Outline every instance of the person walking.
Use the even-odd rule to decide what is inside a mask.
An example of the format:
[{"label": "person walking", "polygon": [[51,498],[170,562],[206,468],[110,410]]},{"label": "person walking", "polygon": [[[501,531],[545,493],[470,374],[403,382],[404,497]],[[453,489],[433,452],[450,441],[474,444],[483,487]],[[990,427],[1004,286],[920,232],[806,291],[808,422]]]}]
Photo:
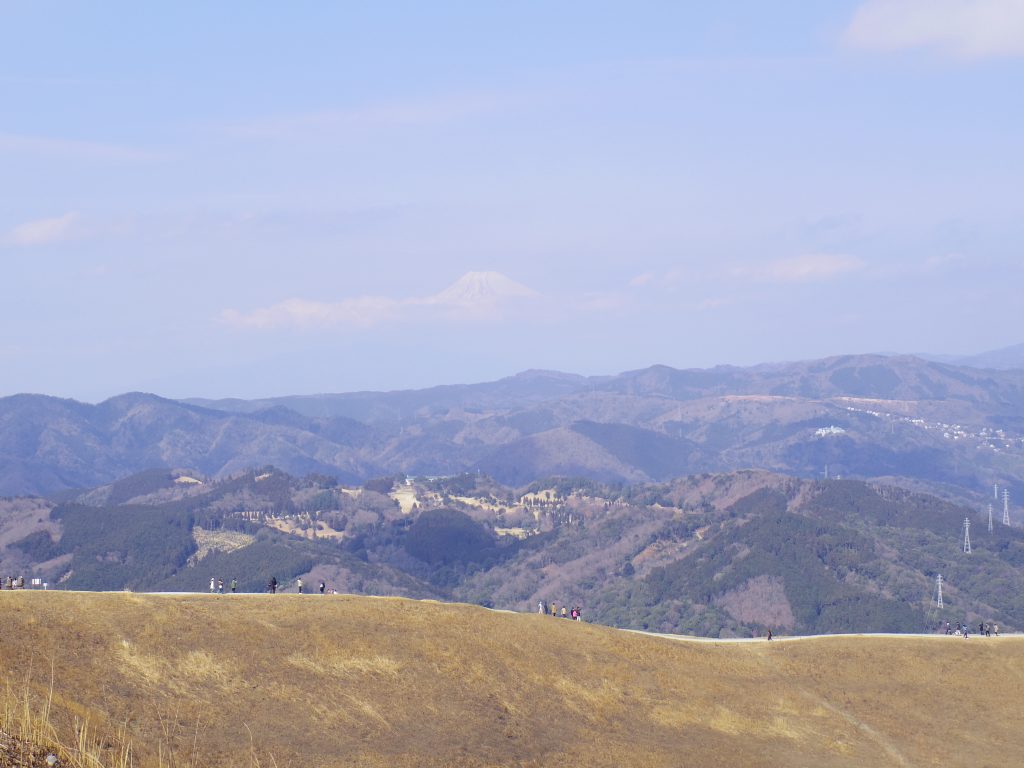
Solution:
[{"label": "person walking", "polygon": [[568,614],[566,606],[563,605],[561,609],[561,618],[567,618]]},{"label": "person walking", "polygon": [[272,594],[276,594],[276,590],[278,585],[278,583],[275,576],[272,576],[270,581],[268,584],[269,589]]},{"label": "person walking", "polygon": [[993,629],[995,636],[999,637],[999,626],[996,622],[993,626]]},{"label": "person walking", "polygon": [[237,579],[233,578],[230,583],[230,589],[233,594],[237,592]]},{"label": "person walking", "polygon": [[319,592],[321,595],[325,595],[326,585],[325,583],[322,579],[319,583]]},{"label": "person walking", "polygon": [[209,586],[209,590],[212,595],[215,591],[215,578],[211,577]]},{"label": "person walking", "polygon": [[542,614],[546,614],[546,608],[544,602],[542,600],[538,602],[538,613]]},{"label": "person walking", "polygon": [[223,579],[218,579],[218,588],[217,590],[219,594],[223,594],[224,590],[224,583]]},{"label": "person walking", "polygon": [[767,634],[767,640],[770,641],[773,639],[773,634],[771,628],[769,628]]},{"label": "person walking", "polygon": [[298,580],[297,578],[297,583],[298,593],[302,595],[303,589],[303,581],[300,577]]}]

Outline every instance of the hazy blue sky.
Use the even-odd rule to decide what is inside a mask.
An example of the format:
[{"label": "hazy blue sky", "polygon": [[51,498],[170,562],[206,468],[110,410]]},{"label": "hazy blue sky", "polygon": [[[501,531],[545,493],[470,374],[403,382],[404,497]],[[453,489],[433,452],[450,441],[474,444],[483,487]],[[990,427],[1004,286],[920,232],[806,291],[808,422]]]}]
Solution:
[{"label": "hazy blue sky", "polygon": [[0,395],[28,390],[94,401],[135,388],[170,396],[243,396],[410,387],[491,379],[534,367],[603,374],[660,363],[681,367],[740,364],[868,351],[976,352],[1022,342],[1024,269],[1024,0],[872,0],[828,2],[299,2],[0,2]]}]

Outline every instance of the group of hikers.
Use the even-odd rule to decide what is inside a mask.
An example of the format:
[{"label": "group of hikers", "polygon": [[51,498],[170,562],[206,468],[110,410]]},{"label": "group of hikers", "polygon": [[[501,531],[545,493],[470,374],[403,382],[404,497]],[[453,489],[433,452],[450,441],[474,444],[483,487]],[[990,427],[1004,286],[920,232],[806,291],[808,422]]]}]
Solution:
[{"label": "group of hikers", "polygon": [[[209,590],[211,594],[217,593],[222,595],[225,590],[225,585],[224,580],[211,577],[209,585]],[[280,585],[275,576],[272,576],[267,584],[266,591],[272,594],[276,594]],[[296,582],[297,589],[299,594],[303,594],[305,590],[305,585],[302,578],[298,578]],[[320,595],[327,594],[327,590],[326,583],[321,579],[318,584],[318,590]],[[229,585],[230,593],[236,593],[238,588],[237,579],[232,578]],[[331,590],[330,594],[337,594],[336,590]]]},{"label": "group of hikers", "polygon": [[[957,622],[953,628],[948,620],[944,626],[945,634],[968,638],[970,633],[969,625],[965,622]],[[999,625],[996,623],[980,622],[978,626],[978,636],[999,636]]]},{"label": "group of hikers", "polygon": [[[267,586],[267,591],[273,594],[275,594],[279,586],[276,577],[272,577]],[[297,592],[302,595],[305,591],[305,585],[302,578],[298,578],[296,581]],[[327,593],[326,583],[321,579],[318,583],[317,591],[322,595]],[[337,591],[332,589],[329,593],[333,594],[337,594]]]},{"label": "group of hikers", "polygon": [[542,600],[538,602],[538,613],[555,617],[570,618],[576,621],[582,621],[582,609],[577,606],[570,608],[562,604],[560,611],[557,603],[551,603],[550,606]]},{"label": "group of hikers", "polygon": [[15,577],[9,575],[0,580],[0,589],[6,589],[10,590],[17,589],[23,589],[25,586],[25,580],[23,576]]},{"label": "group of hikers", "polygon": [[[224,579],[216,579],[211,576],[209,587],[210,594],[217,593],[224,594]],[[237,593],[237,580],[232,577],[229,588],[231,593]]]}]

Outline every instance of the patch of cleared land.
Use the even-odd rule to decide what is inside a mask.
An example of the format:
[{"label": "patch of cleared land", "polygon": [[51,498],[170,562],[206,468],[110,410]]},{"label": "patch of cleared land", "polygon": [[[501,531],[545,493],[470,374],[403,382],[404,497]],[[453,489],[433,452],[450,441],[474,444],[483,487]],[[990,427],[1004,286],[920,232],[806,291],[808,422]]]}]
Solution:
[{"label": "patch of cleared land", "polygon": [[1024,743],[1014,703],[1024,685],[1024,638],[830,637],[788,642],[692,642],[642,635],[537,615],[494,612],[471,606],[352,596],[98,594],[24,591],[0,593],[0,671],[10,697],[29,691],[34,705],[42,708],[53,680],[52,722],[68,734],[75,718],[89,717],[95,737],[115,743],[119,727],[133,745],[136,766],[168,765],[263,766],[777,766],[814,767],[1019,765]]},{"label": "patch of cleared land", "polygon": [[452,498],[456,501],[472,507],[493,512],[497,512],[502,509],[506,509],[511,505],[505,504],[497,503],[492,500],[475,497],[465,496],[453,496]]},{"label": "patch of cleared land", "polygon": [[190,559],[190,563],[198,562],[214,551],[229,552],[244,548],[255,541],[255,536],[244,532],[227,530],[207,530],[197,525],[192,528],[192,535],[198,549]]},{"label": "patch of cleared land", "polygon": [[495,534],[499,536],[510,536],[522,540],[528,538],[529,533],[525,528],[517,527],[505,528],[507,527],[495,527],[494,530]]},{"label": "patch of cleared land", "polygon": [[389,494],[391,498],[397,501],[403,514],[407,514],[411,513],[418,500],[415,488],[407,486],[401,486]]},{"label": "patch of cleared land", "polygon": [[332,528],[326,523],[322,521],[300,519],[293,517],[286,518],[265,518],[265,525],[285,533],[310,538],[316,537],[320,538],[343,539],[345,536],[344,532]]}]

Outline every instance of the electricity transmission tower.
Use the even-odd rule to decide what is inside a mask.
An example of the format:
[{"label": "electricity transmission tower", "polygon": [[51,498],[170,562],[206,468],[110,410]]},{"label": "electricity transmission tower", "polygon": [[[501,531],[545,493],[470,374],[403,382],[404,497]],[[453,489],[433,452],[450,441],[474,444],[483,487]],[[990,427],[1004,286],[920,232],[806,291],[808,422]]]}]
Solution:
[{"label": "electricity transmission tower", "polygon": [[963,551],[966,554],[971,553],[971,546],[969,533],[970,525],[969,517],[965,517],[963,529],[964,530]]},{"label": "electricity transmission tower", "polygon": [[993,506],[990,502],[988,505],[988,531],[989,533],[993,532]]},{"label": "electricity transmission tower", "polygon": [[998,483],[995,483],[993,487],[994,491],[994,497],[997,502],[999,499],[999,490]]},{"label": "electricity transmission tower", "polygon": [[1008,489],[1004,488],[1003,493],[1003,517],[1002,521],[1004,525],[1008,526],[1010,525],[1009,510],[1009,494]]},{"label": "electricity transmission tower", "polygon": [[936,607],[939,609],[944,608],[942,591],[942,586],[943,580],[941,574],[939,574],[936,579],[937,590],[936,603]]}]

